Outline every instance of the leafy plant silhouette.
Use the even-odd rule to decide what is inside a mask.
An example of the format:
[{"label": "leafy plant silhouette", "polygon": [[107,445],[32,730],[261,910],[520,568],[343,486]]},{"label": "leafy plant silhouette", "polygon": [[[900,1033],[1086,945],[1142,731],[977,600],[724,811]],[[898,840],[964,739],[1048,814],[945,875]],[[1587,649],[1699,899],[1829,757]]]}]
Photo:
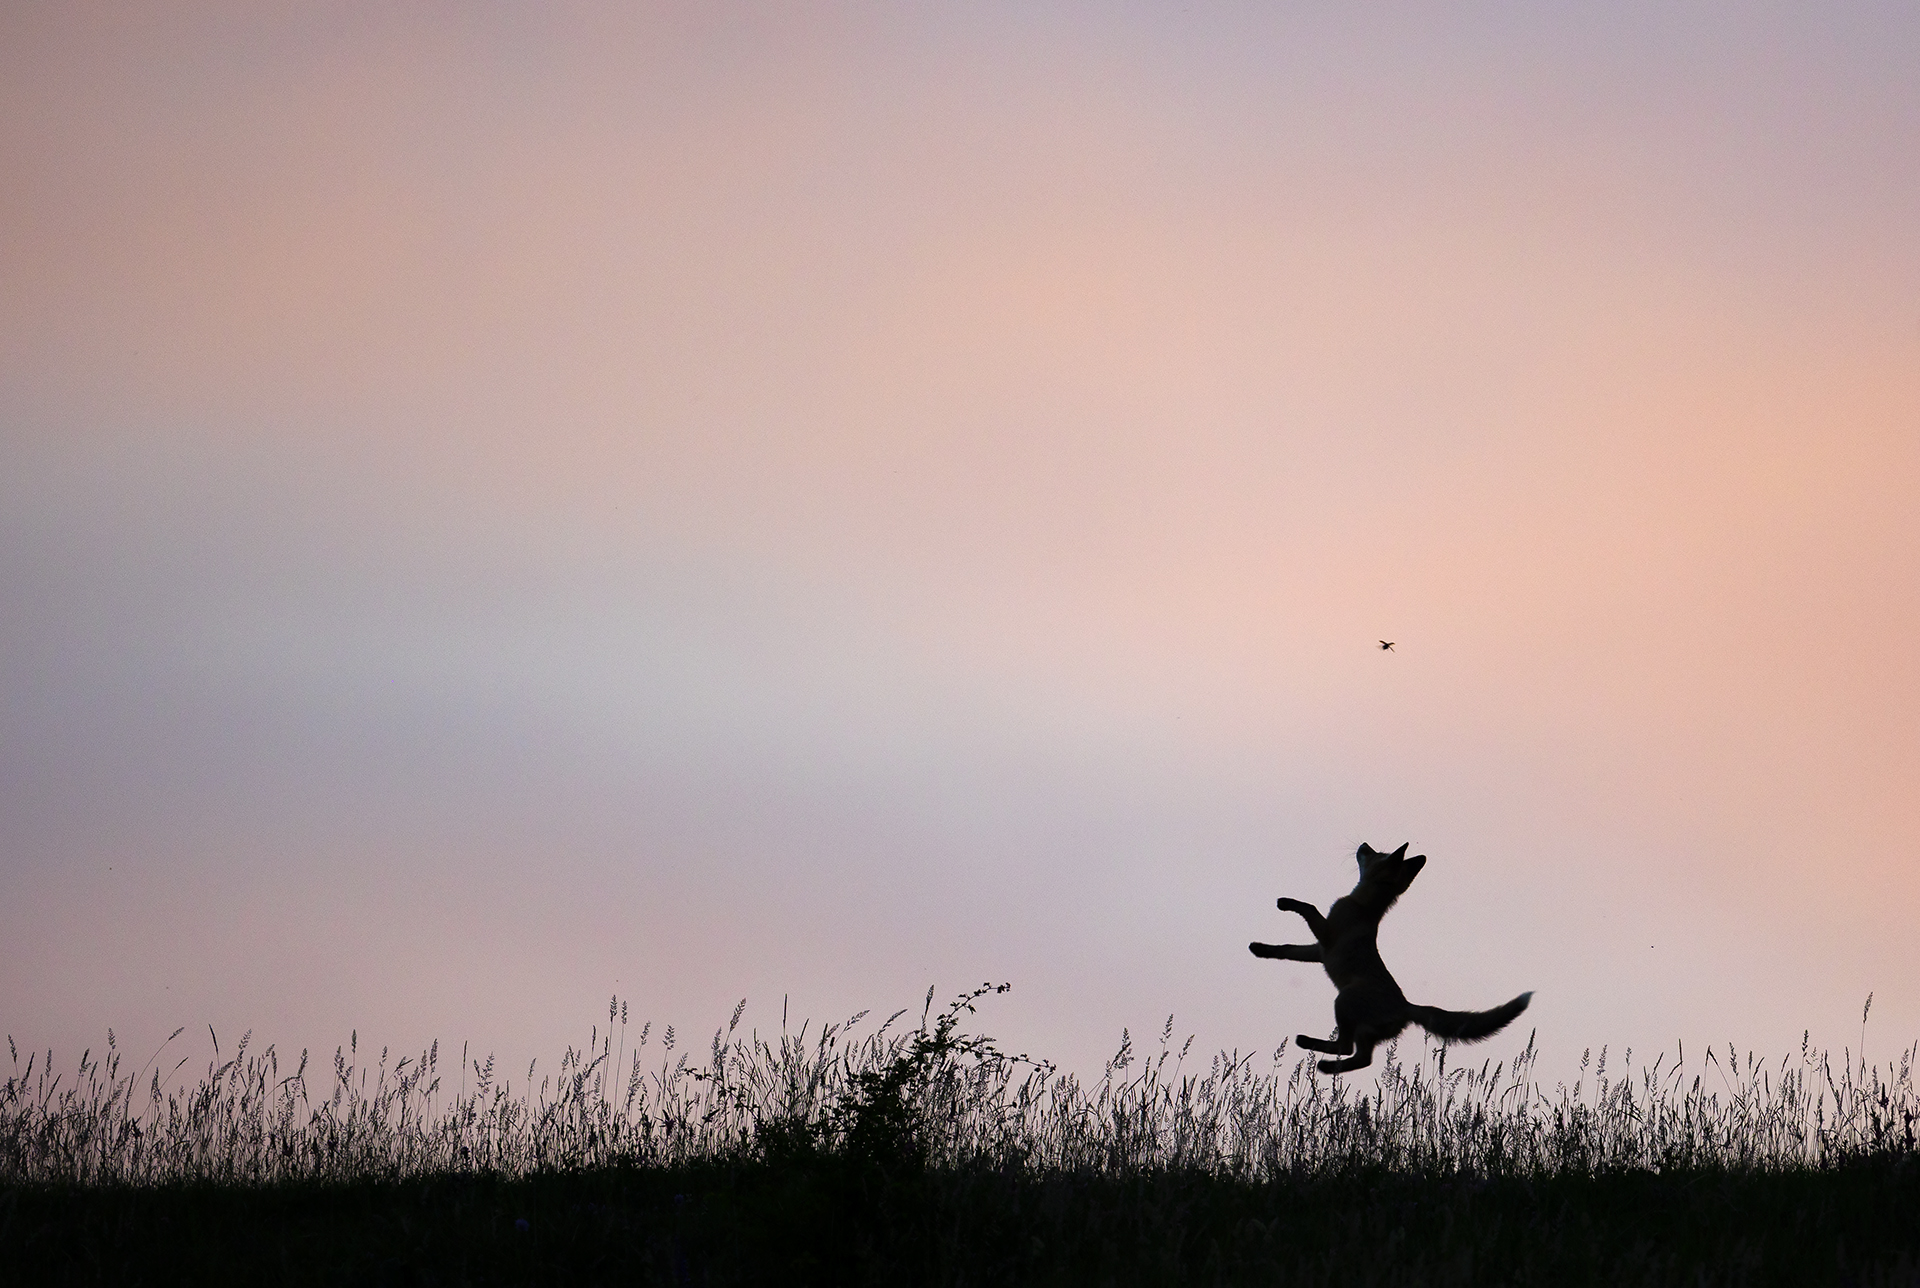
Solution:
[{"label": "leafy plant silhouette", "polygon": [[990,1036],[960,1032],[963,1017],[976,1013],[979,998],[1008,992],[1012,985],[985,983],[959,996],[928,1025],[934,990],[929,989],[920,1026],[879,1065],[851,1071],[848,1084],[826,1112],[814,1119],[787,1118],[758,1121],[754,1136],[763,1156],[771,1161],[832,1154],[856,1165],[897,1173],[924,1170],[940,1104],[958,1098],[974,1073],[1010,1063],[1038,1064],[1024,1056],[1010,1056],[996,1048]]}]

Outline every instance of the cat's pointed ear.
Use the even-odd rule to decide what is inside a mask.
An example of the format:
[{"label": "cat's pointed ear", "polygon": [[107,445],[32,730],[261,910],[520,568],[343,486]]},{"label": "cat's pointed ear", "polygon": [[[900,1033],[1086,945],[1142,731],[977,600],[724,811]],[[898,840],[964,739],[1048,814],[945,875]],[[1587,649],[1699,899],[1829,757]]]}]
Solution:
[{"label": "cat's pointed ear", "polygon": [[1368,843],[1362,842],[1359,846],[1355,857],[1363,859],[1375,856],[1377,853]]},{"label": "cat's pointed ear", "polygon": [[1404,859],[1410,843],[1404,843],[1393,852],[1391,857],[1397,860]]}]

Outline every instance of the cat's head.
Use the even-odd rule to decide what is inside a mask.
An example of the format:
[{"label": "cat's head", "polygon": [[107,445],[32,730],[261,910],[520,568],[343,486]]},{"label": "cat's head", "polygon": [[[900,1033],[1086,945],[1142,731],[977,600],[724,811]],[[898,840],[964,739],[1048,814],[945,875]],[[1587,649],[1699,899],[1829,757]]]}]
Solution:
[{"label": "cat's head", "polygon": [[1423,867],[1427,860],[1426,855],[1407,856],[1408,844],[1403,843],[1398,849],[1390,853],[1378,851],[1366,843],[1362,843],[1355,854],[1360,876],[1359,887],[1380,888],[1391,900],[1407,888]]}]

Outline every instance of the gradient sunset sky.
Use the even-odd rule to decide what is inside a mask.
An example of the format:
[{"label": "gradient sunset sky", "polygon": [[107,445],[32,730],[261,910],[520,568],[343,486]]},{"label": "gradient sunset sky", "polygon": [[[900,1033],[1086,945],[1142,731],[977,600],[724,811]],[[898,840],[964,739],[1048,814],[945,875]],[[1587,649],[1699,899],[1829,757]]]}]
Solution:
[{"label": "gradient sunset sky", "polygon": [[1431,862],[1382,930],[1383,953],[1415,1001],[1475,1009],[1536,989],[1524,1022],[1473,1053],[1507,1060],[1536,1026],[1550,1076],[1588,1048],[1856,1046],[1885,1061],[1920,1034],[1920,10],[1909,3],[1520,5],[1025,4],[10,4],[0,11],[0,1025],[25,1049],[148,1045],[180,1025],[297,1047],[453,1044],[549,1063],[621,998],[702,1044],[743,996],[748,1027],[889,1011],[991,979],[1015,983],[980,1019],[1003,1043],[1095,1073],[1125,1027],[1248,1051],[1330,1028],[1332,987],[1314,967],[1253,960],[1247,941],[1301,939],[1278,894],[1325,904],[1352,885],[1355,845],[1409,842]]}]

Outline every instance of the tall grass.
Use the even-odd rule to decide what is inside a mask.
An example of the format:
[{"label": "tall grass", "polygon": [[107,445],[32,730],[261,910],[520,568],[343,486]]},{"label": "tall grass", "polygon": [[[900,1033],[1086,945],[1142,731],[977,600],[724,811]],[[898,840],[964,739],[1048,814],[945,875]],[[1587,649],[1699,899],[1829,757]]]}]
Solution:
[{"label": "tall grass", "polygon": [[1097,1081],[1084,1081],[963,1029],[979,1001],[1006,985],[976,988],[935,1016],[930,992],[918,1023],[902,1025],[903,1011],[864,1031],[865,1012],[844,1022],[765,1037],[739,1029],[745,1002],[698,1055],[679,1046],[673,1029],[628,1031],[625,1004],[611,1003],[608,1025],[543,1073],[535,1062],[517,1082],[464,1052],[455,1068],[435,1046],[393,1062],[384,1048],[370,1067],[353,1040],[321,1068],[240,1042],[188,1086],[173,1083],[186,1060],[169,1063],[168,1044],[133,1071],[110,1030],[104,1055],[84,1054],[72,1076],[54,1072],[52,1053],[18,1053],[0,1095],[0,1183],[95,1186],[343,1182],[460,1174],[507,1177],[623,1166],[653,1167],[831,1155],[918,1166],[1113,1176],[1175,1171],[1245,1179],[1307,1179],[1382,1170],[1408,1175],[1536,1178],[1701,1169],[1748,1173],[1815,1171],[1874,1157],[1914,1155],[1920,1101],[1913,1075],[1918,1043],[1885,1067],[1802,1047],[1774,1061],[1728,1051],[1642,1061],[1583,1057],[1576,1081],[1548,1089],[1536,1082],[1534,1043],[1508,1063],[1458,1064],[1439,1046],[1406,1061],[1391,1047],[1372,1081],[1328,1078],[1283,1046],[1268,1058],[1221,1052],[1201,1067],[1167,1021],[1154,1051],[1140,1052],[1127,1034]]}]

